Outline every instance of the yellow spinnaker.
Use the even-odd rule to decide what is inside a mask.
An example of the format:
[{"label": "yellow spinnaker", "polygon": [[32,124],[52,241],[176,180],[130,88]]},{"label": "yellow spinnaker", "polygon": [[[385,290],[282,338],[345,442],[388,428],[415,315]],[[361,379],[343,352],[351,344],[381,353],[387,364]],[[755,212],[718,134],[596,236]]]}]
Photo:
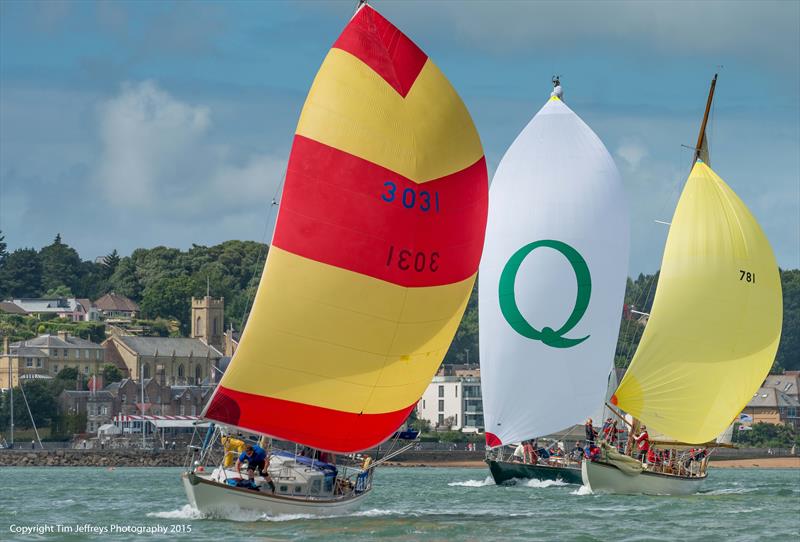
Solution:
[{"label": "yellow spinnaker", "polygon": [[710,167],[699,160],[693,168],[675,211],[665,249],[658,285],[650,318],[634,358],[615,395],[616,404],[655,430],[679,441],[690,443],[708,442],[717,437],[742,410],[763,381],[773,363],[779,342],[782,322],[782,296],[778,266],[768,240],[747,207]]}]

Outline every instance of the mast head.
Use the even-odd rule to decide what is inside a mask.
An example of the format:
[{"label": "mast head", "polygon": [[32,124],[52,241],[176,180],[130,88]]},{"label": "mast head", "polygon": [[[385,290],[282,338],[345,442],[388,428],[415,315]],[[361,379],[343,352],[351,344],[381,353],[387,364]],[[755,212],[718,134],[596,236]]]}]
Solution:
[{"label": "mast head", "polygon": [[563,99],[563,90],[560,83],[560,76],[555,74],[552,78],[553,87],[554,87],[551,93],[551,98],[559,99]]}]

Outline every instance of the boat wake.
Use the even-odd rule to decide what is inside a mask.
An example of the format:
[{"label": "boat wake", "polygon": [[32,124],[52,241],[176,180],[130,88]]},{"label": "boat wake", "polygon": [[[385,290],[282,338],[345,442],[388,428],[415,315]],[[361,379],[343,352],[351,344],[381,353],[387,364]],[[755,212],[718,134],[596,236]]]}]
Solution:
[{"label": "boat wake", "polygon": [[582,485],[578,489],[571,492],[569,493],[572,495],[584,496],[587,495],[592,495],[592,493],[587,486]]},{"label": "boat wake", "polygon": [[187,504],[179,509],[170,511],[154,512],[147,513],[147,517],[153,517],[165,519],[200,519],[204,517],[202,513],[188,504]]},{"label": "boat wake", "polygon": [[493,486],[495,483],[491,476],[487,476],[485,480],[482,481],[478,480],[471,480],[455,482],[448,483],[448,486],[475,487]]},{"label": "boat wake", "polygon": [[563,486],[567,486],[568,484],[560,480],[549,480],[529,479],[523,481],[522,485],[526,487],[535,488],[546,488],[556,486],[558,487]]}]

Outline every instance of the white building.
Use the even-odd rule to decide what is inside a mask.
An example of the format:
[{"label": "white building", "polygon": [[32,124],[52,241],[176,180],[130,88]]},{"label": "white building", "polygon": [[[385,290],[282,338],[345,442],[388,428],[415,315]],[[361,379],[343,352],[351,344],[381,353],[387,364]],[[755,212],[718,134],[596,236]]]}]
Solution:
[{"label": "white building", "polygon": [[432,428],[442,430],[458,430],[466,432],[484,432],[484,423],[480,383],[480,376],[451,376],[435,375],[417,405],[417,414],[419,418],[430,422]]}]

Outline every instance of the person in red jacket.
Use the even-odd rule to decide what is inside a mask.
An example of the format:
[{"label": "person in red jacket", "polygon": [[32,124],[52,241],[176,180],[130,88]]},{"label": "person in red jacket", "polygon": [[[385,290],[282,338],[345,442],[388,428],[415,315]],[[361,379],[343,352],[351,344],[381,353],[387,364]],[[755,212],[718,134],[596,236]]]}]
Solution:
[{"label": "person in red jacket", "polygon": [[643,425],[641,429],[641,433],[634,437],[639,454],[638,459],[641,461],[646,462],[649,449],[650,449],[649,435],[648,435],[646,426]]}]

